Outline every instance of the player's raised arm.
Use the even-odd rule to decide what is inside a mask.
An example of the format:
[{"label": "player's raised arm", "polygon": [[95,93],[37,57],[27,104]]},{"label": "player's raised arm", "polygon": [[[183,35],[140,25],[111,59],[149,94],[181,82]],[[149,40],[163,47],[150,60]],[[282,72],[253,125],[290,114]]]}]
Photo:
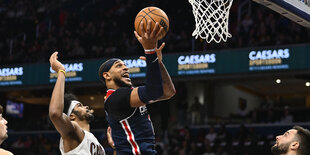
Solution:
[{"label": "player's raised arm", "polygon": [[163,88],[163,96],[160,97],[159,100],[165,100],[169,99],[175,95],[176,91],[176,90],[169,74],[163,62],[162,61],[162,50],[165,44],[163,43],[161,47],[160,48],[156,50],[157,55],[159,60],[159,64],[162,78]]},{"label": "player's raised arm", "polygon": [[141,35],[140,37],[136,31],[134,32],[136,37],[143,47],[145,51],[146,63],[147,63],[146,80],[145,85],[137,88],[134,88],[132,92],[131,91],[130,101],[130,105],[133,107],[143,106],[143,105],[155,100],[159,99],[163,94],[163,89],[162,78],[159,65],[158,58],[156,52],[158,39],[159,39],[162,33],[163,29],[163,27],[160,28],[158,23],[156,23],[154,28],[155,29],[151,30],[151,21],[148,21],[147,26],[145,31],[144,27],[142,22],[140,27],[141,31]]},{"label": "player's raised arm", "polygon": [[54,87],[49,107],[49,116],[56,129],[64,139],[70,132],[74,131],[74,126],[71,122],[67,115],[63,113],[64,105],[64,98],[65,78],[65,69],[63,65],[57,60],[58,56],[57,57],[58,52],[54,52],[51,56],[49,61],[52,68],[58,75],[57,80]]},{"label": "player's raised arm", "polygon": [[[162,49],[164,48],[165,44],[164,42],[160,47],[161,48],[156,49],[156,51],[158,58],[161,74],[162,78],[163,88],[163,95],[157,100],[155,101],[165,100],[169,99],[175,95],[176,91],[174,85],[168,72],[162,60]],[[140,59],[145,60],[147,59],[143,56],[141,56]]]}]

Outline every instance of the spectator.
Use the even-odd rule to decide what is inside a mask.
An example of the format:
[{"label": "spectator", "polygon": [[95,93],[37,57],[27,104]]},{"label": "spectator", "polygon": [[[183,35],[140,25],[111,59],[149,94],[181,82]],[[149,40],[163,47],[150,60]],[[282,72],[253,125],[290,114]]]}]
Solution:
[{"label": "spectator", "polygon": [[189,111],[190,109],[191,115],[191,123],[194,125],[196,125],[200,123],[200,112],[202,105],[199,101],[198,97],[196,96],[194,97],[194,101],[191,105]]},{"label": "spectator", "polygon": [[288,107],[285,107],[283,112],[283,116],[281,118],[280,123],[285,123],[290,124],[288,123],[293,123],[293,117],[289,112]]},{"label": "spectator", "polygon": [[214,127],[212,126],[211,125],[208,133],[205,138],[209,140],[208,141],[212,143],[213,142],[214,142],[217,137],[217,133],[215,131]]},{"label": "spectator", "polygon": [[249,113],[247,109],[247,101],[245,99],[241,98],[239,98],[238,103],[238,107],[237,116],[241,118],[245,118],[247,117]]}]

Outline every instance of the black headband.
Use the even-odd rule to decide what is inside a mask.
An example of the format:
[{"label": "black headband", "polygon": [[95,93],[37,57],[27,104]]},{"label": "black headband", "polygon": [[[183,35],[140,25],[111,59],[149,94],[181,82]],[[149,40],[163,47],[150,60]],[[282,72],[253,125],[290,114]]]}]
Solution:
[{"label": "black headband", "polygon": [[117,58],[112,58],[108,60],[101,65],[99,69],[99,75],[100,81],[101,79],[104,83],[104,79],[102,74],[105,72],[108,72],[113,65],[116,61],[121,60]]},{"label": "black headband", "polygon": [[112,58],[108,60],[107,60],[104,66],[103,67],[102,74],[104,72],[108,72],[113,65],[114,63],[115,62],[121,59],[113,58]]}]

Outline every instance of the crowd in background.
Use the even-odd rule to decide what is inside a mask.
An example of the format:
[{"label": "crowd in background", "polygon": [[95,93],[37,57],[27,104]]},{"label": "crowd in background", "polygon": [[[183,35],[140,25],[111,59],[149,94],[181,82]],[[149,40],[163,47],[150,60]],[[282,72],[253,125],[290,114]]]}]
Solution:
[{"label": "crowd in background", "polygon": [[10,138],[14,138],[14,140],[8,141],[6,141],[2,144],[2,148],[6,148],[16,155],[23,155],[21,154],[28,155],[36,155],[40,154],[51,155],[59,155],[60,153],[59,148],[58,150],[59,144],[58,146],[59,142],[58,142],[54,139],[52,140],[47,138],[50,137],[39,133],[31,135],[24,136],[26,135],[10,135]]},{"label": "crowd in background", "polygon": [[[310,108],[299,106],[294,107],[281,103],[267,106],[265,102],[253,109],[248,109],[246,105],[252,103],[243,104],[240,102],[236,111],[232,111],[228,116],[220,116],[217,114],[206,114],[205,105],[194,99],[192,103],[188,103],[180,93],[177,93],[171,100],[164,102],[159,102],[155,104],[148,105],[148,110],[154,123],[154,127],[161,133],[167,130],[175,128],[181,128],[185,126],[202,126],[210,124],[217,124],[221,123],[232,124],[238,124],[242,123],[253,124],[273,124],[278,125],[310,122]],[[48,116],[48,105],[39,105],[25,104],[25,107],[22,118],[8,113],[4,114],[9,123],[8,126],[8,130],[17,132],[22,131],[42,131],[55,130]],[[104,114],[104,109],[95,109],[95,119],[91,124],[91,129],[105,129],[108,127],[108,123]]]},{"label": "crowd in background", "polygon": [[[188,89],[185,82],[176,82],[176,88],[178,91],[174,97],[167,101],[162,101],[155,104],[146,105],[151,117],[155,125],[154,126],[159,133],[176,128],[182,128],[186,126],[199,126],[203,125],[224,123],[229,124],[238,124],[242,123],[253,124],[286,124],[310,122],[310,108],[305,107],[303,104],[292,102],[284,102],[278,97],[267,96],[259,103],[254,107],[250,108],[252,104],[251,101],[239,97],[236,103],[235,110],[232,110],[224,115],[220,115],[209,110],[208,105],[199,100],[197,96],[193,96],[190,101],[184,94],[188,94]],[[49,104],[32,104],[24,103],[21,115],[5,113],[5,116],[9,123],[7,128],[11,131],[42,131],[55,130],[49,118],[48,113]],[[104,114],[104,108],[99,108],[95,110],[95,119],[91,124],[91,129],[105,129],[108,127],[108,123]],[[83,94],[84,89],[75,90],[77,94]],[[8,102],[4,98],[0,101],[3,103]],[[45,95],[49,94],[47,91]],[[5,103],[3,106],[6,107]]]},{"label": "crowd in background", "polygon": [[[163,41],[167,42],[164,53],[201,51],[228,48],[238,48],[281,45],[308,43],[310,39],[310,31],[271,10],[249,0],[250,6],[245,8],[243,15],[239,13],[239,4],[246,1],[235,0],[230,11],[229,30],[233,37],[226,42],[218,44],[214,43],[208,44],[201,39],[195,40],[191,35],[194,28],[194,18],[190,4],[186,1],[169,0],[145,1],[123,0],[109,1],[95,0],[91,1],[83,0],[59,0],[55,1],[39,0],[29,2],[25,0],[14,0],[12,1],[5,1],[0,4],[0,62],[2,65],[28,63],[47,62],[49,55],[55,50],[60,51],[60,56],[63,60],[78,59],[85,59],[107,57],[133,55],[140,55],[142,50],[140,45],[133,34],[134,28],[133,24],[136,14],[143,8],[151,5],[158,6],[166,12],[170,21],[170,28],[169,32]],[[174,9],[170,8],[174,5]]]}]

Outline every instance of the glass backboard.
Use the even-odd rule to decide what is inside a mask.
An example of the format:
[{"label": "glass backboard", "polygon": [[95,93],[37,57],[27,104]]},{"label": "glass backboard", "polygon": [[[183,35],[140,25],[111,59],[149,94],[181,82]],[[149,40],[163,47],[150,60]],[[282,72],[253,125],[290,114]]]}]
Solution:
[{"label": "glass backboard", "polygon": [[292,20],[301,25],[306,27],[310,28],[310,0],[252,0],[260,4],[264,5],[269,8]]}]

